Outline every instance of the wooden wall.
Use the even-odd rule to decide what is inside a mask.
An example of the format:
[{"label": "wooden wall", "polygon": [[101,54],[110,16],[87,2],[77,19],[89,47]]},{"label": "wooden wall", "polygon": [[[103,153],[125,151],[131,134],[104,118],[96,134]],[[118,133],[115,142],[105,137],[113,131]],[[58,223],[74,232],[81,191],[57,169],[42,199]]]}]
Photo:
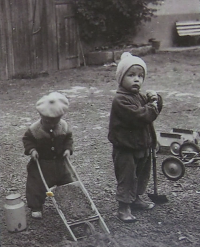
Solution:
[{"label": "wooden wall", "polygon": [[[78,47],[77,38],[77,30],[73,23],[75,23],[71,9],[71,1],[67,0],[58,1],[52,0],[0,0],[0,79],[19,78],[33,77],[36,75],[44,72],[55,71],[59,69],[65,69],[79,66],[78,57],[78,48],[74,49],[76,60],[74,63],[67,63],[67,58],[72,56],[70,55],[71,50],[61,46],[59,37],[62,36],[63,30],[59,30],[61,25],[66,31],[65,19],[70,13],[72,25],[66,27],[69,29],[65,34],[73,33],[73,37],[66,36],[64,43],[69,43],[68,40],[73,38],[70,44],[74,44],[74,47]],[[62,15],[58,10],[62,3]],[[65,60],[60,58],[61,54],[66,58]]]}]

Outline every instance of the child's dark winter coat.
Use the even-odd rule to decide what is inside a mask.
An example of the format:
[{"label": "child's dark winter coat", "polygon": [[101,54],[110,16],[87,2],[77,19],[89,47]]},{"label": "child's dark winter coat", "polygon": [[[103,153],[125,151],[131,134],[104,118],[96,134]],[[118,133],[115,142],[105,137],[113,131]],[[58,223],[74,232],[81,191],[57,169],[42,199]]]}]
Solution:
[{"label": "child's dark winter coat", "polygon": [[110,141],[115,147],[119,147],[130,148],[136,150],[144,150],[151,147],[156,145],[156,141],[155,132],[152,124],[159,114],[162,108],[162,100],[160,96],[158,102],[158,110],[152,104],[148,102],[146,95],[142,95],[141,93],[133,94],[120,87],[116,94],[115,98],[113,100],[111,112],[110,116],[109,133],[108,137]]}]

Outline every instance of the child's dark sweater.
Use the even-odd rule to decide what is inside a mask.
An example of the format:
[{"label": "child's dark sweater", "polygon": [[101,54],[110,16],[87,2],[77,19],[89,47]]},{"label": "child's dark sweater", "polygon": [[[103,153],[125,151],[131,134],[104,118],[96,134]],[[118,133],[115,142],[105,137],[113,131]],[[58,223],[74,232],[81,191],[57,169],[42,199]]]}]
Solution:
[{"label": "child's dark sweater", "polygon": [[143,150],[155,146],[156,142],[156,136],[154,128],[152,123],[157,117],[162,108],[162,99],[160,95],[158,95],[158,109],[151,103],[149,103],[146,96],[139,93],[132,93],[128,91],[121,87],[118,90],[114,99],[113,100],[110,117],[109,131],[108,138],[111,143],[116,147],[126,148],[130,148],[136,150]]},{"label": "child's dark sweater", "polygon": [[39,155],[40,160],[41,159],[48,160],[54,159],[61,158],[63,154],[66,149],[70,150],[70,151],[72,155],[73,149],[73,142],[72,133],[68,125],[62,118],[54,130],[48,131],[44,129],[42,125],[40,120],[39,120],[30,126],[30,127],[26,132],[23,137],[23,142],[25,150],[25,154],[29,156],[31,149],[36,149]]}]

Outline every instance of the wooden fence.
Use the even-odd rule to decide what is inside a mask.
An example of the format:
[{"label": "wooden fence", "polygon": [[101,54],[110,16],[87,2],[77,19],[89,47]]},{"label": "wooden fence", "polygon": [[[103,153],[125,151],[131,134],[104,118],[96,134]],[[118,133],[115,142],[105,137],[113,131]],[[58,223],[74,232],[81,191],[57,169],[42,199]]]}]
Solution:
[{"label": "wooden fence", "polygon": [[69,0],[0,0],[0,79],[20,78],[33,77],[41,73],[76,67],[80,66],[79,57],[77,27],[73,9],[73,3]]}]

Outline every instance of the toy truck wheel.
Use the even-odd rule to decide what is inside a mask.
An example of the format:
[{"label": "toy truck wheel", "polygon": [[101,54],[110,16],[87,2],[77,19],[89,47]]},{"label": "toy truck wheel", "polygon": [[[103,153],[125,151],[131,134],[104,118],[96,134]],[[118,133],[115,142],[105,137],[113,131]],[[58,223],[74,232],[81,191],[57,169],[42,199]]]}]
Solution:
[{"label": "toy truck wheel", "polygon": [[157,141],[155,150],[157,154],[160,150],[160,143]]},{"label": "toy truck wheel", "polygon": [[170,146],[170,151],[173,155],[178,156],[179,155],[180,145],[178,142],[172,142]]},{"label": "toy truck wheel", "polygon": [[169,180],[176,181],[183,177],[185,173],[185,166],[181,160],[175,157],[167,157],[162,163],[162,171],[163,173]]},{"label": "toy truck wheel", "polygon": [[189,161],[190,160],[196,156],[198,156],[200,151],[199,145],[198,147],[195,143],[191,142],[187,142],[183,143],[180,147],[179,154],[181,158],[185,161]]}]

